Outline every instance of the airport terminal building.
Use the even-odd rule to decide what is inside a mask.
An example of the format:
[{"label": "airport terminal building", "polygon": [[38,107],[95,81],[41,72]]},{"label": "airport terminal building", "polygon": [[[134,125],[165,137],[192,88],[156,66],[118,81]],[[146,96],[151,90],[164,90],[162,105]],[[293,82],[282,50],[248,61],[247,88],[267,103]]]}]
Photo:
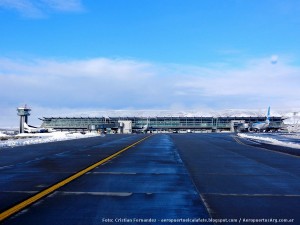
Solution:
[{"label": "airport terminal building", "polygon": [[[233,132],[237,130],[240,124],[251,124],[257,122],[262,122],[266,120],[266,117],[206,117],[174,117],[171,116],[167,117],[45,117],[41,118],[42,122],[41,127],[64,131],[92,131],[94,130],[109,133],[139,133],[147,126],[147,132],[159,133],[170,132],[219,132],[228,131]],[[281,128],[283,123],[283,117],[270,117],[270,122],[269,129],[275,131]]]}]

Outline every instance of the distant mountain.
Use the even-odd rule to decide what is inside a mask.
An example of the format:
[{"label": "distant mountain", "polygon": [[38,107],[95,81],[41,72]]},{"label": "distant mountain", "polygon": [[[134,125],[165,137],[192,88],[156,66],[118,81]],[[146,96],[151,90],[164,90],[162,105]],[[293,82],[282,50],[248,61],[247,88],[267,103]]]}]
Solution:
[{"label": "distant mountain", "polygon": [[[83,112],[69,113],[63,116],[74,117],[196,117],[200,116],[205,117],[234,117],[265,116],[266,112],[262,110],[240,110],[230,109],[228,110],[222,110],[216,111],[218,110],[212,111],[213,110],[207,111],[193,110],[189,111],[181,110],[141,110],[109,110],[93,111]],[[283,114],[276,112],[271,112],[271,116],[283,116]],[[58,115],[61,116],[63,115]]]}]

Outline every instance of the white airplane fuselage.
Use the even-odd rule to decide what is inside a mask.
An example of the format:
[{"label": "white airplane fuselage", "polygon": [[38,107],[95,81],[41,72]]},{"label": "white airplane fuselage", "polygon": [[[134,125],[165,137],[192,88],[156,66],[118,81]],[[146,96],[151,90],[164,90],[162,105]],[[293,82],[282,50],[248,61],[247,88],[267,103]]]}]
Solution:
[{"label": "white airplane fuselage", "polygon": [[270,119],[270,106],[268,109],[267,116],[266,120],[263,122],[257,122],[252,124],[251,126],[251,130],[254,131],[266,131],[268,129],[270,122],[269,117]]},{"label": "white airplane fuselage", "polygon": [[255,131],[265,131],[269,126],[269,122],[265,121],[267,122],[261,122],[253,123],[251,127],[252,130]]},{"label": "white airplane fuselage", "polygon": [[24,131],[27,133],[48,133],[48,132],[50,133],[56,131],[53,129],[41,128],[29,126],[27,123],[24,123]]}]

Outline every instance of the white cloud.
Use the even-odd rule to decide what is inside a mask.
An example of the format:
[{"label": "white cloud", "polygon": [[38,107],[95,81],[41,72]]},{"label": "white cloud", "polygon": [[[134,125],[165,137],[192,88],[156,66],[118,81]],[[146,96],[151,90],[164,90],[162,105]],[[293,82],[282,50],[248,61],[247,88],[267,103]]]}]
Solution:
[{"label": "white cloud", "polygon": [[272,64],[276,64],[278,61],[278,57],[279,59],[278,55],[272,55],[271,58],[271,62]]},{"label": "white cloud", "polygon": [[33,18],[38,18],[45,17],[49,11],[53,11],[74,12],[79,12],[83,11],[83,7],[81,3],[81,0],[70,0],[66,1],[54,0],[0,0],[0,7],[8,9],[16,10],[18,12],[23,16]]},{"label": "white cloud", "polygon": [[[176,106],[189,109],[209,108],[213,109],[240,108],[264,109],[268,106],[280,108],[292,108],[300,106],[300,91],[298,87],[300,80],[300,68],[291,65],[283,59],[277,64],[270,64],[269,58],[249,60],[243,65],[236,66],[216,67],[212,66],[206,67],[170,64],[159,64],[135,60],[98,58],[83,60],[50,60],[46,59],[20,60],[5,58],[0,58],[0,91],[1,101],[0,106],[3,110],[7,110],[6,117],[0,118],[0,127],[11,114],[15,118],[15,109],[18,105],[27,103],[36,109],[41,108],[49,112],[66,112],[71,110],[98,109],[168,109]],[[35,117],[44,117],[42,110],[37,110],[41,113]]]},{"label": "white cloud", "polygon": [[65,1],[59,0],[41,0],[44,4],[53,9],[59,11],[82,11],[83,9],[83,7],[80,0],[63,0]]},{"label": "white cloud", "polygon": [[0,7],[10,9],[15,10],[25,17],[32,17],[36,18],[39,17],[43,17],[44,14],[43,13],[32,1],[28,0],[0,0]]}]

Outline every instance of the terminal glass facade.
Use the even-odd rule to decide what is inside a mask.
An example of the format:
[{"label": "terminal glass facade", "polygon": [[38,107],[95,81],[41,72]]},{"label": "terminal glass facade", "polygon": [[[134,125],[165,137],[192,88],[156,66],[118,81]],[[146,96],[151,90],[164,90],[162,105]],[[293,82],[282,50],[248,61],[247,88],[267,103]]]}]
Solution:
[{"label": "terminal glass facade", "polygon": [[[79,117],[45,117],[41,119],[43,122],[41,126],[45,128],[51,128],[59,130],[75,130],[108,129],[117,130],[119,126],[119,121],[132,121],[132,131],[134,132],[143,128],[146,124],[153,131],[167,131],[174,130],[183,131],[187,129],[197,131],[232,131],[233,123],[235,121],[242,121],[249,124],[261,121],[265,121],[267,117],[147,117]],[[275,130],[279,129],[282,125],[283,118],[279,117],[270,117],[270,124],[269,128]]]}]

